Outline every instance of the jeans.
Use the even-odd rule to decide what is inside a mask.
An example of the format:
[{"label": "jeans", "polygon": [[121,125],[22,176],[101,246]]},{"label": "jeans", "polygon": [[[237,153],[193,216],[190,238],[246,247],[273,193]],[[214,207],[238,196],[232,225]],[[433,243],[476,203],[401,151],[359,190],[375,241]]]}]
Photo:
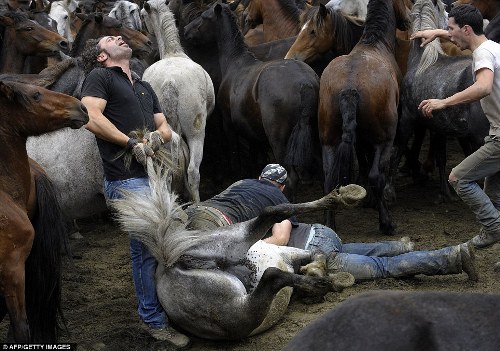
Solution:
[{"label": "jeans", "polygon": [[[155,275],[157,264],[156,260],[142,243],[131,238],[130,243],[130,248],[132,263],[132,270],[135,289],[138,302],[138,313],[141,320],[152,328],[164,328],[167,324],[167,319],[166,314],[158,299],[156,290]],[[106,199],[118,199],[123,197],[121,190],[126,190],[136,192],[148,192],[150,191],[148,178],[129,178],[131,179],[111,181],[104,180]]]},{"label": "jeans", "polygon": [[458,246],[450,247],[432,251],[414,251],[408,252],[408,247],[401,241],[386,241],[374,243],[358,243],[342,244],[341,240],[333,230],[325,226],[316,224],[312,226],[311,235],[304,249],[309,250],[319,249],[327,255],[328,271],[333,273],[340,272],[348,272],[352,274],[356,281],[392,277],[402,277],[423,274],[431,275],[442,274],[461,273],[461,260]]},{"label": "jeans", "polygon": [[[459,165],[452,169],[452,173],[457,180],[450,183],[453,187],[458,195],[471,209],[486,232],[491,231],[500,231],[500,140],[487,136],[485,139],[485,144],[476,151],[463,160]],[[475,182],[484,179],[484,190]]]}]

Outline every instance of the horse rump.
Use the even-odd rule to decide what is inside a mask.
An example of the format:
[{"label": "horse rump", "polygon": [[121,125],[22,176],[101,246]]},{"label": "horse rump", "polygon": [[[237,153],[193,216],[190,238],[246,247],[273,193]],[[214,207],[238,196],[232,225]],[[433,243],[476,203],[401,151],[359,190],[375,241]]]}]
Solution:
[{"label": "horse rump", "polygon": [[426,351],[441,350],[496,350],[500,344],[500,335],[497,331],[500,327],[500,314],[490,312],[497,309],[500,302],[500,296],[491,294],[467,293],[435,292],[376,291],[357,295],[346,300],[309,325],[295,336],[282,351],[343,350],[363,350],[369,345],[370,350],[380,351],[385,350]]}]

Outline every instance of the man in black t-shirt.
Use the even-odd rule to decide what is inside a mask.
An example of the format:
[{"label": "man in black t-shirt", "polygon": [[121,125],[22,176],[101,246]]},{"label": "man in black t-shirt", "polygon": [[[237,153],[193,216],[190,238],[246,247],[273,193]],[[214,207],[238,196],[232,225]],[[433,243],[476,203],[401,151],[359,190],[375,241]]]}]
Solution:
[{"label": "man in black t-shirt", "polygon": [[[186,210],[190,219],[189,229],[204,229],[218,227],[246,221],[256,217],[260,214],[265,207],[278,205],[284,203],[290,203],[283,193],[287,176],[285,168],[278,164],[268,164],[262,171],[258,179],[245,179],[234,183],[221,193],[196,205],[192,206]],[[297,222],[294,216],[291,219],[275,224],[272,229],[273,244],[281,244],[280,237],[284,234],[288,237],[292,224]]]},{"label": "man in black t-shirt", "polygon": [[[95,134],[104,169],[105,196],[109,199],[122,198],[122,190],[137,192],[150,192],[148,179],[144,167],[148,156],[152,156],[164,142],[170,141],[172,132],[160,108],[158,100],[150,85],[143,81],[132,72],[129,65],[132,51],[120,36],[106,36],[96,40],[89,40],[82,56],[85,66],[97,67],[90,71],[82,85],[82,102],[86,107],[90,118],[86,128]],[[138,303],[138,311],[142,327],[150,333],[155,339],[169,342],[178,347],[188,346],[189,338],[169,326],[166,314],[158,299],[156,291],[155,274],[157,262],[141,242],[131,239],[130,246],[132,261],[132,270]],[[125,164],[123,158],[117,158],[117,154],[125,149],[130,149],[135,157],[128,168]],[[128,137],[131,131],[142,129],[150,130],[141,141]]]}]

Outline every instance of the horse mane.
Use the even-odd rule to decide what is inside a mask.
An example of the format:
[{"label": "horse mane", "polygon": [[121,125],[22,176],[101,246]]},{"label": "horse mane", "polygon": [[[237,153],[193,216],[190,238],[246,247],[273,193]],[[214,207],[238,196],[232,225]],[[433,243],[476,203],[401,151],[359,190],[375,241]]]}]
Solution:
[{"label": "horse mane", "polygon": [[221,5],[222,9],[221,15],[227,19],[227,25],[229,25],[229,29],[231,34],[231,37],[234,43],[234,46],[231,53],[229,53],[229,56],[237,55],[244,52],[245,54],[253,56],[255,59],[255,55],[252,52],[248,50],[248,47],[244,40],[244,37],[237,23],[236,15],[230,10],[229,6],[225,5]]},{"label": "horse mane", "polygon": [[[300,22],[300,15],[301,11],[300,10],[299,5],[296,0],[280,0],[278,1],[284,11],[292,20],[296,22]],[[272,1],[270,0],[263,0],[266,1]]]},{"label": "horse mane", "polygon": [[30,19],[26,13],[21,11],[9,11],[2,14],[0,15],[11,18],[14,22],[16,24],[18,24],[22,22]]},{"label": "horse mane", "polygon": [[212,4],[219,0],[203,1],[205,0],[199,0],[190,3],[183,6],[181,12],[181,18],[184,23],[189,23],[200,16],[204,11],[211,7]]},{"label": "horse mane", "polygon": [[[439,15],[438,11],[444,11],[444,6],[441,6],[442,10],[439,10],[439,3],[443,3],[439,0],[437,0],[438,5],[437,9],[431,0],[417,0],[414,5],[411,11],[411,17],[413,18],[412,29],[413,32],[429,29],[435,29],[439,27]],[[416,75],[419,75],[436,62],[440,54],[444,54],[439,40],[433,40],[432,42],[425,46],[424,50],[417,68]]]},{"label": "horse mane", "polygon": [[[331,21],[332,29],[332,33],[326,33],[330,36],[335,38],[336,50],[339,55],[349,53],[357,43],[353,36],[353,33],[349,26],[349,22],[361,28],[364,24],[359,18],[345,15],[339,10],[335,10],[331,8],[327,8],[328,13],[327,20]],[[319,10],[319,6],[311,8],[308,12],[313,13],[310,22],[317,32],[324,33],[327,28],[324,18],[318,14]]]},{"label": "horse mane", "polygon": [[180,39],[178,30],[176,26],[176,22],[174,14],[170,10],[168,6],[164,1],[161,0],[149,1],[151,6],[157,6],[157,10],[160,17],[160,30],[163,34],[163,38],[157,38],[157,40],[161,39],[163,42],[163,52],[160,52],[160,57],[171,56],[171,55],[180,54],[185,55],[184,51],[180,43]]},{"label": "horse mane", "polygon": [[74,57],[77,53],[79,49],[79,48],[84,47],[85,43],[85,29],[89,24],[91,21],[90,17],[94,15],[86,15],[85,20],[83,20],[80,29],[77,34],[72,45],[72,47],[70,51],[70,56]]},{"label": "horse mane", "polygon": [[360,40],[361,43],[368,45],[372,45],[385,40],[388,28],[394,27],[396,23],[394,17],[389,15],[393,12],[391,0],[371,0],[368,2],[367,15],[365,22],[365,27],[364,32]]}]

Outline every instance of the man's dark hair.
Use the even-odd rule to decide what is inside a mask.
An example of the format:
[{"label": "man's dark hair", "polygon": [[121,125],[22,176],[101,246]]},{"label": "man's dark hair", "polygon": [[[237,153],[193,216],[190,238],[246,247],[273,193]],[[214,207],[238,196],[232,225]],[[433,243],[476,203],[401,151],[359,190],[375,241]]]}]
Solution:
[{"label": "man's dark hair", "polygon": [[476,35],[480,35],[484,34],[483,27],[483,18],[479,10],[475,7],[466,3],[465,5],[460,5],[454,6],[448,15],[449,18],[453,17],[458,26],[461,28],[466,25],[470,26]]},{"label": "man's dark hair", "polygon": [[102,51],[99,45],[100,38],[96,39],[88,39],[86,43],[83,51],[81,55],[83,69],[86,76],[95,68],[98,67],[103,67],[103,65],[97,61],[97,57]]}]

